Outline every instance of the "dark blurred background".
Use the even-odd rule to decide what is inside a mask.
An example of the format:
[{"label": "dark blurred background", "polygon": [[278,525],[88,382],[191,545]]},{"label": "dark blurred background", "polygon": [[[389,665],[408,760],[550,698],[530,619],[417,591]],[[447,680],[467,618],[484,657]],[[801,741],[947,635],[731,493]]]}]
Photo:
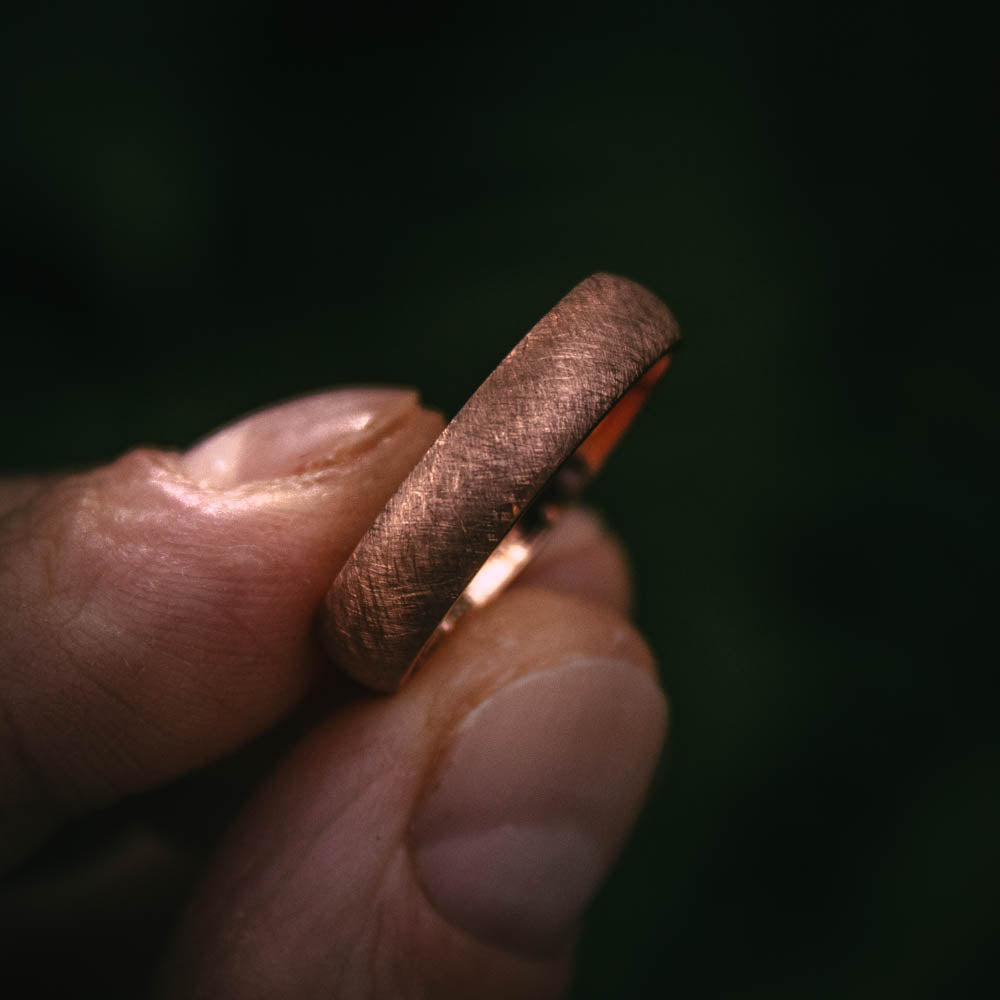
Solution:
[{"label": "dark blurred background", "polygon": [[996,393],[994,36],[957,5],[756,3],[739,14],[696,3],[554,7],[371,2],[353,9],[322,3],[92,3],[7,4],[0,48],[0,195],[3,463],[8,471],[98,463],[139,442],[182,446],[240,412],[282,397],[346,381],[415,383],[431,403],[452,413],[524,331],[575,282],[599,268],[623,273],[655,289],[678,314],[687,342],[656,396],[589,495],[631,547],[640,588],[638,616],[660,657],[674,712],[670,749],[636,836],[588,922],[573,997],[928,997],[965,995],[987,970],[998,884],[997,693],[992,617],[997,533],[991,481],[1000,431]]}]

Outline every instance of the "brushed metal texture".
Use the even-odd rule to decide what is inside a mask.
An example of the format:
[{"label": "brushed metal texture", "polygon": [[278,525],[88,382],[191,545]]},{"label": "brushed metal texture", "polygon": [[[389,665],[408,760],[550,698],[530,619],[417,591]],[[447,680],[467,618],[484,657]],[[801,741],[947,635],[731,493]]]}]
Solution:
[{"label": "brushed metal texture", "polygon": [[335,663],[362,683],[381,691],[396,691],[424,647],[485,561],[593,430],[680,338],[676,320],[655,295],[625,278],[597,273],[577,285],[514,347],[446,427],[398,489],[357,546],[328,591],[323,640]]}]

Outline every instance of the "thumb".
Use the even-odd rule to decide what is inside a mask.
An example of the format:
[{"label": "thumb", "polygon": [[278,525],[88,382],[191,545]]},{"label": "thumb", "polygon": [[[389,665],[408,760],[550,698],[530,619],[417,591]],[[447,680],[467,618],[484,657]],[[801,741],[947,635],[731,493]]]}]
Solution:
[{"label": "thumb", "polygon": [[300,697],[319,658],[311,633],[312,618],[332,577],[378,510],[440,430],[441,418],[420,408],[415,392],[391,389],[350,389],[308,397],[258,413],[212,436],[185,455],[142,449],[87,474],[0,486],[0,605],[4,608],[0,638],[0,863],[11,862],[65,817],[175,776],[229,751],[275,721]]},{"label": "thumb", "polygon": [[435,648],[417,675],[393,698],[368,701],[323,722],[272,776],[226,843],[184,924],[164,982],[164,996],[241,998],[403,996],[450,997],[547,997],[562,993],[568,981],[576,929],[583,910],[615,856],[643,797],[661,743],[666,709],[645,645],[617,612],[578,597],[533,587],[516,587],[487,607],[465,615],[458,629]]}]

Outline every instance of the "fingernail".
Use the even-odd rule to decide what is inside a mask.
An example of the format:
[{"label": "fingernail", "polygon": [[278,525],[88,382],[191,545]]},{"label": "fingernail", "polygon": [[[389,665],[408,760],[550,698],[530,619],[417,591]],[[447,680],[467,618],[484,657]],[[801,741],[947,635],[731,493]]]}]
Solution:
[{"label": "fingernail", "polygon": [[417,403],[417,395],[413,390],[390,388],[351,388],[313,395],[274,406],[246,417],[216,432],[187,452],[182,459],[186,474],[204,486],[223,489],[255,481],[307,472],[337,462],[378,439]]},{"label": "fingernail", "polygon": [[564,945],[613,861],[641,803],[661,746],[666,709],[664,697],[649,672],[631,663],[604,659],[581,659],[516,680],[476,708],[464,720],[410,827],[415,869],[432,906],[449,921],[489,943],[532,956],[551,954]]}]

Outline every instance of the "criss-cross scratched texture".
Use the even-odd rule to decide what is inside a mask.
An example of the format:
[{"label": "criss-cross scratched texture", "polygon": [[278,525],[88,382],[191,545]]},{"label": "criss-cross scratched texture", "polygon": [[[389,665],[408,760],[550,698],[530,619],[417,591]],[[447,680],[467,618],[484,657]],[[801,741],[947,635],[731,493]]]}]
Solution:
[{"label": "criss-cross scratched texture", "polygon": [[676,322],[667,307],[649,291],[621,277],[598,273],[576,286],[520,341],[451,421],[387,504],[346,563],[329,592],[326,643],[337,663],[360,681],[382,690],[395,691],[420,649],[479,568],[544,485],[621,397],[679,338]]}]

